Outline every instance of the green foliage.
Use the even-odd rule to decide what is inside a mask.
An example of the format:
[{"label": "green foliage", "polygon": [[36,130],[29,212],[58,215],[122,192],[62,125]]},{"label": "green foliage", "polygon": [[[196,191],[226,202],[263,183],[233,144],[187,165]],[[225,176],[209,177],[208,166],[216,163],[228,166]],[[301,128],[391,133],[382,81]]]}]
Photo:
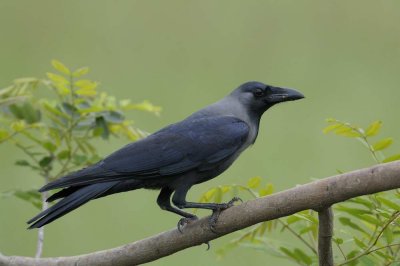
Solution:
[{"label": "green foliage", "polygon": [[358,126],[347,123],[331,118],[326,121],[330,124],[322,131],[325,133],[333,133],[337,135],[346,137],[355,138],[359,140],[370,152],[376,163],[388,162],[400,159],[400,153],[396,154],[387,157],[381,152],[389,147],[393,144],[393,139],[389,137],[387,138],[382,138],[376,141],[372,142],[370,138],[378,135],[382,126],[382,121],[376,121],[372,123],[365,129]]},{"label": "green foliage", "polygon": [[[333,240],[335,247],[334,256],[339,265],[387,265],[400,260],[400,231],[400,191],[390,191],[372,195],[355,198],[335,206],[335,230]],[[284,218],[261,223],[247,230],[240,231],[239,236],[217,251],[218,256],[222,257],[233,248],[240,247],[251,248],[263,251],[271,255],[287,259],[298,265],[318,265],[317,251],[318,225],[317,213],[311,210],[306,210]],[[389,148],[393,142],[393,138],[382,138],[372,142],[371,137],[378,137],[382,125],[382,121],[376,121],[370,124],[366,129],[334,119],[327,119],[328,125],[322,132],[327,133],[333,133],[337,135],[357,139],[367,148],[376,163],[388,162],[400,159],[400,153],[386,157],[383,151]],[[201,202],[219,202],[228,200],[227,196],[244,196],[255,198],[269,195],[273,193],[273,184],[263,184],[263,179],[259,177],[250,178],[246,185],[227,185],[213,188],[203,194],[200,199]],[[288,232],[298,243],[294,244],[277,240],[272,236],[274,232]]]},{"label": "green foliage", "polygon": [[[126,118],[126,112],[130,110],[146,111],[158,115],[161,109],[146,101],[135,105],[128,100],[119,100],[99,90],[99,83],[84,77],[90,71],[86,66],[73,71],[59,61],[53,60],[52,65],[55,71],[46,73],[47,78],[23,78],[15,80],[9,87],[0,90],[0,143],[8,142],[13,144],[23,152],[25,156],[16,161],[16,165],[29,168],[37,172],[48,182],[56,179],[69,172],[97,162],[100,158],[94,143],[97,139],[109,139],[110,136],[125,137],[133,142],[147,134],[133,126],[133,122]],[[12,195],[31,203],[36,207],[41,208],[41,195],[34,190],[17,190],[4,193],[4,195]]]}]

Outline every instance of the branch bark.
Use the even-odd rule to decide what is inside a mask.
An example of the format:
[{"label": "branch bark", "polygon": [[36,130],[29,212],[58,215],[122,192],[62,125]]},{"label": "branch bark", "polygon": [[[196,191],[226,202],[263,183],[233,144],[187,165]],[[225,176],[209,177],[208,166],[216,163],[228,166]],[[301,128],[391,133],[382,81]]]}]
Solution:
[{"label": "branch bark", "polygon": [[319,223],[318,242],[318,246],[319,266],[334,266],[333,257],[332,243],[333,229],[333,212],[331,206],[318,212]]},{"label": "branch bark", "polygon": [[156,260],[190,247],[202,244],[235,231],[245,228],[263,221],[271,220],[290,215],[300,211],[308,209],[321,210],[334,204],[355,197],[393,189],[400,188],[400,161],[397,161],[330,177],[292,188],[269,196],[246,202],[228,209],[221,213],[216,228],[217,234],[210,230],[208,224],[208,216],[186,226],[181,234],[177,229],[170,230],[151,237],[115,248],[78,256],[34,259],[29,257],[11,256],[4,256],[0,254],[0,265],[15,265],[22,266],[41,265],[45,266],[56,265],[115,265],[119,266],[136,265]]}]

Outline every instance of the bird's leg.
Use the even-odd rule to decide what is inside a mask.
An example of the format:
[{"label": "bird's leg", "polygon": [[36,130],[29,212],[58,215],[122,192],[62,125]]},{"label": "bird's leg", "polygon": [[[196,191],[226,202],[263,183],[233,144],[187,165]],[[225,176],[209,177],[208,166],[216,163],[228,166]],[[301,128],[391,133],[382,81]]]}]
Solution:
[{"label": "bird's leg", "polygon": [[205,203],[187,202],[186,200],[186,196],[188,191],[190,187],[181,187],[176,190],[173,196],[172,201],[177,208],[192,208],[209,209],[213,211],[213,213],[210,218],[209,222],[210,228],[214,233],[215,231],[215,226],[217,222],[219,216],[221,212],[222,211],[233,206],[236,201],[242,201],[239,197],[234,197],[233,199],[226,203]]},{"label": "bird's leg", "polygon": [[178,230],[182,233],[182,227],[186,224],[198,219],[195,215],[185,212],[172,206],[171,207],[170,198],[173,192],[173,190],[167,187],[163,187],[165,188],[162,188],[160,193],[157,199],[157,202],[161,209],[169,211],[177,214],[184,217],[180,219],[177,225]]}]

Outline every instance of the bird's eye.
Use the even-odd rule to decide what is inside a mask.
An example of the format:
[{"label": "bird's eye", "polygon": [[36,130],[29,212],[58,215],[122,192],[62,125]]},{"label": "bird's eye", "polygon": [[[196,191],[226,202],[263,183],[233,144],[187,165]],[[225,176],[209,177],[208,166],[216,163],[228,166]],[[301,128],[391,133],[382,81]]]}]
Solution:
[{"label": "bird's eye", "polygon": [[257,89],[254,91],[254,95],[257,97],[260,97],[264,95],[264,91],[261,89]]}]

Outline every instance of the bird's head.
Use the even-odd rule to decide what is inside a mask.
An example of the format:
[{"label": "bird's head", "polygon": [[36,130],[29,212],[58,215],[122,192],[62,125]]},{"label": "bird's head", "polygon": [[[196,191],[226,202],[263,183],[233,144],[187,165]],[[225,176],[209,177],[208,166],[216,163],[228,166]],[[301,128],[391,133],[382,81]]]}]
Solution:
[{"label": "bird's head", "polygon": [[274,105],[282,102],[298,100],[304,98],[303,94],[293,89],[286,88],[282,88],[264,84],[260,82],[251,81],[243,84],[233,91],[231,95],[239,100],[247,109],[255,112],[261,114]]}]

